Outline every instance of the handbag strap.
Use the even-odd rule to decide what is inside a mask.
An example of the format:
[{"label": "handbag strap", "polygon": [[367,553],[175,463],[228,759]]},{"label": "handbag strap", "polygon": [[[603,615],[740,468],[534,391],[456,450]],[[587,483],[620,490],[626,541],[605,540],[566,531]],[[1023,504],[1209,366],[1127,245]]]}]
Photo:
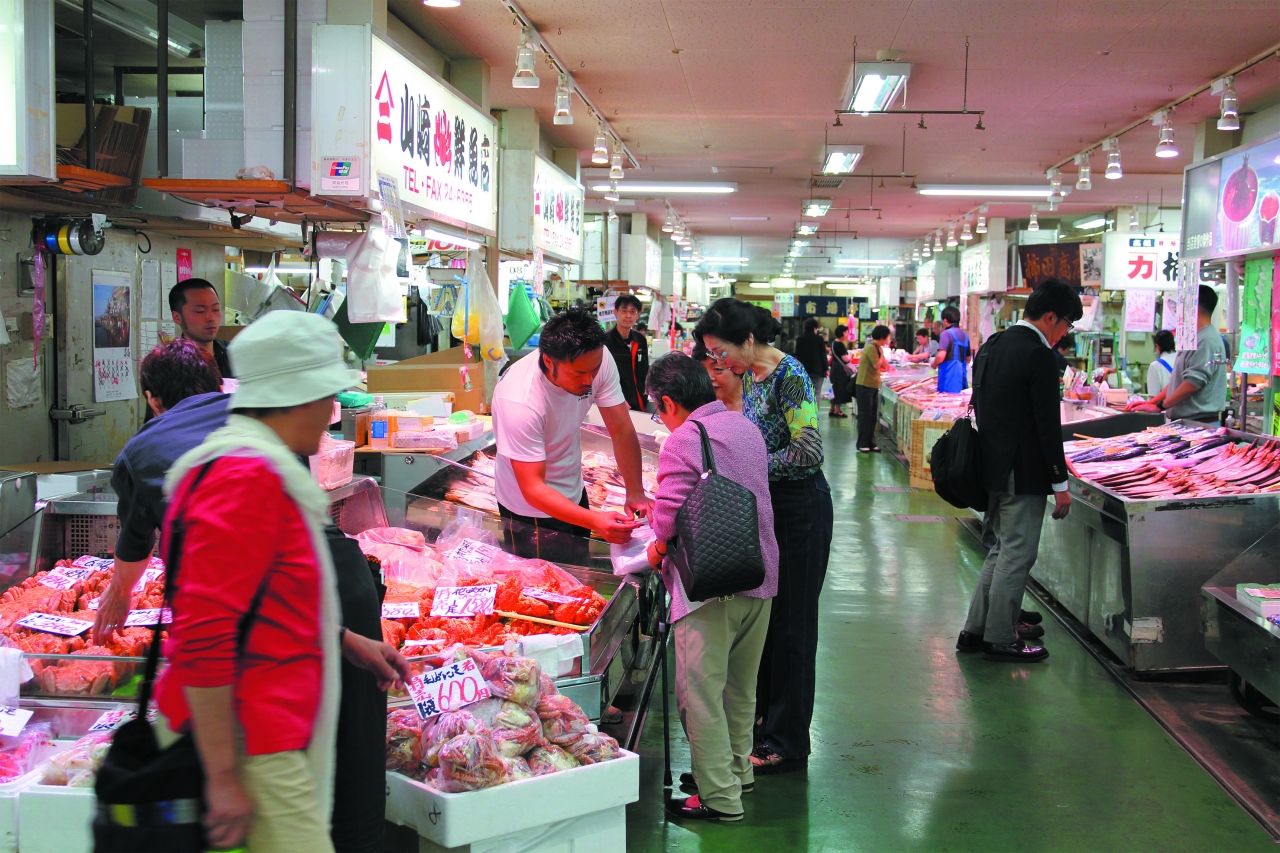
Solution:
[{"label": "handbag strap", "polygon": [[699,422],[695,420],[693,422],[700,432],[700,437],[703,457],[704,473],[716,474],[714,457],[708,434],[704,426]]}]

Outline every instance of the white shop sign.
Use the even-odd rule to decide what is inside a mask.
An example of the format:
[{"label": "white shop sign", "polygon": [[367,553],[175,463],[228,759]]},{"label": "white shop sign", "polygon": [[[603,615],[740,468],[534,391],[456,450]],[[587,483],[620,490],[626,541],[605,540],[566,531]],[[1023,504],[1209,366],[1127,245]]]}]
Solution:
[{"label": "white shop sign", "polygon": [[961,295],[1005,292],[1007,282],[1007,239],[992,239],[965,249],[961,255]]},{"label": "white shop sign", "polygon": [[6,0],[0,3],[0,175],[36,181],[56,179],[53,70],[54,31],[53,4],[45,0]]},{"label": "white shop sign", "polygon": [[583,237],[582,230],[585,192],[583,186],[540,156],[535,156],[533,162],[534,192],[533,217],[533,246],[566,260],[580,263],[583,253]]},{"label": "white shop sign", "polygon": [[1103,288],[1109,290],[1127,290],[1133,288],[1153,288],[1159,290],[1176,290],[1180,243],[1180,233],[1164,233],[1144,235],[1136,232],[1108,232],[1104,236]]}]

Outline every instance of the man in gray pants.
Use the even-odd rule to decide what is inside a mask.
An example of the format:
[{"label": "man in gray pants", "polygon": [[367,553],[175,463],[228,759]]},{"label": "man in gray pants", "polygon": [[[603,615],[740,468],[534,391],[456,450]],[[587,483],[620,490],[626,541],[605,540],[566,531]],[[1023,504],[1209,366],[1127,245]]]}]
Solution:
[{"label": "man in gray pants", "polygon": [[1063,519],[1070,509],[1066,462],[1062,446],[1057,367],[1051,348],[1083,314],[1081,299],[1067,283],[1052,278],[1039,286],[1028,300],[1023,321],[987,340],[974,363],[973,399],[985,487],[989,494],[988,512],[996,540],[985,561],[956,650],[963,652],[981,651],[986,660],[1030,663],[1046,660],[1049,651],[1026,641],[1044,633],[1038,626],[1023,626],[1023,636],[1019,636],[1021,605],[1029,572],[1036,560],[1048,494],[1054,496],[1053,518]]}]

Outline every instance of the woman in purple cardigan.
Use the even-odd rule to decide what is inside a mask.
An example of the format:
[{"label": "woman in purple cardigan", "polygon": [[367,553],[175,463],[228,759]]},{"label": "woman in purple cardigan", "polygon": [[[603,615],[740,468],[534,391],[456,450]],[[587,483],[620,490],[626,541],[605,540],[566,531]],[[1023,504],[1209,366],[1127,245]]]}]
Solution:
[{"label": "woman in purple cardigan", "polygon": [[[717,398],[705,368],[682,353],[669,353],[651,364],[645,392],[657,408],[656,416],[671,431],[660,456],[657,493],[651,523],[656,538],[649,548],[650,565],[661,568],[671,598],[670,621],[674,628],[677,704],[690,744],[692,772],[680,775],[681,788],[694,796],[670,802],[667,809],[674,818],[733,822],[742,819],[741,795],[754,789],[752,755],[756,678],[769,623],[770,606],[777,589],[778,556],[768,478],[768,456],[762,435],[741,413],[728,410]],[[761,552],[766,566],[766,581],[756,589],[723,598],[690,602],[667,554],[676,532],[675,518],[705,469],[699,431],[690,419],[706,428],[719,474],[751,490],[756,497]]]}]

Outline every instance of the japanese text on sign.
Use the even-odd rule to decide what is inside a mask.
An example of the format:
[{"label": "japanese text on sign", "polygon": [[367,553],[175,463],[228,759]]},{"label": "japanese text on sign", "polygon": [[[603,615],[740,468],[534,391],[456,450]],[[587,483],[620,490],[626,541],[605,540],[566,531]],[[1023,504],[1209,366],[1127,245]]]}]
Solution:
[{"label": "japanese text on sign", "polygon": [[573,603],[580,600],[572,597],[557,593],[535,588],[523,588],[522,594],[528,597],[555,604],[566,604]]},{"label": "japanese text on sign", "polygon": [[19,734],[34,713],[32,709],[21,709],[10,706],[0,706],[0,735],[12,737]]},{"label": "japanese text on sign", "polygon": [[491,696],[487,683],[478,670],[474,660],[469,658],[426,673],[409,681],[408,689],[420,717],[426,719],[441,713],[447,713]]},{"label": "japanese text on sign", "polygon": [[17,621],[15,625],[31,630],[67,636],[78,636],[92,627],[92,623],[85,621],[43,613],[33,613]]},{"label": "japanese text on sign", "polygon": [[[90,732],[111,731],[120,727],[125,723],[137,718],[136,705],[123,705],[102,713],[88,730]],[[150,707],[147,713],[147,717],[150,722],[154,722],[158,717],[158,708]]]},{"label": "japanese text on sign", "polygon": [[147,568],[143,573],[133,591],[135,593],[142,593],[148,583],[161,579],[164,574],[164,568]]},{"label": "japanese text on sign", "polygon": [[154,626],[159,618],[162,624],[168,624],[172,622],[172,614],[169,608],[152,608],[131,611],[126,618],[124,627],[147,627]]},{"label": "japanese text on sign", "polygon": [[467,617],[493,613],[496,595],[497,584],[486,584],[482,585],[459,587],[437,587],[431,612],[431,616],[452,617]]},{"label": "japanese text on sign", "polygon": [[455,548],[445,553],[447,559],[475,564],[481,564],[490,562],[502,552],[494,546],[472,540],[464,540]]},{"label": "japanese text on sign", "polygon": [[110,558],[102,558],[89,556],[85,555],[78,558],[73,562],[72,567],[79,569],[87,569],[91,571],[106,571],[112,569],[114,564],[114,560]]},{"label": "japanese text on sign", "polygon": [[387,602],[382,604],[382,618],[391,620],[400,619],[417,619],[420,615],[420,606],[418,602]]}]

